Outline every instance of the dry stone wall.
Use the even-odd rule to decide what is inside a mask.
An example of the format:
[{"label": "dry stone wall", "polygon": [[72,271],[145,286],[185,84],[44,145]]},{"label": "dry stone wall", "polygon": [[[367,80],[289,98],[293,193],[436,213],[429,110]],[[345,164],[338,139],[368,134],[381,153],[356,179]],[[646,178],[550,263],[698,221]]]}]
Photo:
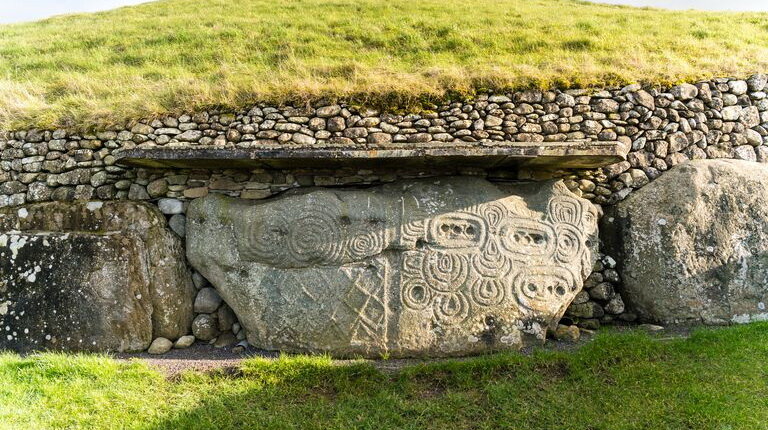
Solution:
[{"label": "dry stone wall", "polygon": [[[718,79],[666,88],[643,88],[638,85],[603,90],[535,91],[479,95],[474,100],[449,102],[420,114],[397,114],[358,108],[343,103],[301,106],[272,106],[260,104],[241,112],[213,111],[141,121],[119,129],[80,134],[62,130],[27,130],[0,132],[0,207],[16,207],[38,202],[134,200],[156,203],[174,232],[184,238],[189,201],[214,193],[247,199],[265,199],[296,187],[365,186],[423,177],[460,175],[481,177],[493,181],[562,178],[571,191],[599,206],[612,206],[674,166],[695,159],[730,158],[768,163],[768,76],[760,74],[743,79]],[[396,146],[506,141],[557,142],[574,140],[603,141],[619,140],[632,148],[626,160],[601,169],[573,171],[492,171],[476,168],[342,169],[149,169],[118,166],[117,151],[124,148],[217,146],[223,148],[273,146],[292,148],[325,148],[357,146],[372,149]],[[621,280],[610,255],[601,258],[566,316],[588,327],[617,318],[631,320],[635,317],[614,291]],[[200,292],[195,307],[194,333],[203,340],[246,338],[230,309],[199,273],[192,276]]]}]

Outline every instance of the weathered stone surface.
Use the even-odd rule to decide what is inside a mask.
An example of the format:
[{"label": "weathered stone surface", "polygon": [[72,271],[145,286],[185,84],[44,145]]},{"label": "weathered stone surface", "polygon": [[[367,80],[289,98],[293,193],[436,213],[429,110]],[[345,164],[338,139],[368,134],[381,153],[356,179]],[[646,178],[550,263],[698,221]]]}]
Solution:
[{"label": "weathered stone surface", "polygon": [[188,210],[187,255],[194,267],[214,284],[248,333],[249,342],[259,348],[300,352],[328,352],[339,356],[360,355],[427,356],[468,354],[497,349],[516,348],[531,340],[543,341],[547,328],[556,322],[580,290],[593,265],[597,212],[591,204],[572,195],[561,182],[498,186],[481,179],[460,177],[394,183],[365,190],[314,189],[258,203],[213,195],[194,201]]},{"label": "weathered stone surface", "polygon": [[[281,148],[272,146],[244,148],[220,148],[200,145],[195,147],[164,147],[123,149],[118,151],[118,163],[128,166],[157,167],[212,167],[241,168],[265,167],[278,168],[351,166],[403,167],[407,166],[442,165],[492,166],[496,167],[515,166],[557,168],[587,168],[600,167],[625,160],[630,147],[619,141],[601,142],[595,141],[541,142],[506,142],[488,146],[460,146],[453,143],[446,143],[423,145],[431,140],[431,135],[418,145],[397,146],[385,144],[380,148],[360,148],[353,143],[332,149],[311,147]],[[145,194],[140,187],[132,192],[136,200]]]},{"label": "weathered stone surface", "polygon": [[129,202],[90,202],[62,203],[32,204],[22,208],[0,209],[0,326],[7,328],[0,339],[0,348],[22,351],[43,349],[109,351],[130,351],[146,349],[155,337],[174,339],[187,333],[191,322],[194,291],[189,272],[184,263],[180,240],[165,228],[165,220],[158,211],[148,204]]},{"label": "weathered stone surface", "polygon": [[195,337],[192,335],[186,335],[181,337],[174,343],[173,348],[176,349],[185,349],[193,345],[195,341]]},{"label": "weathered stone surface", "polygon": [[199,314],[194,318],[192,325],[192,329],[194,337],[201,340],[206,341],[213,339],[218,335],[217,322],[215,318],[208,314]]},{"label": "weathered stone surface", "polygon": [[633,311],[646,321],[666,323],[683,322],[701,322],[712,324],[768,319],[768,313],[765,309],[768,297],[768,232],[764,227],[768,221],[768,170],[763,164],[734,160],[697,160],[678,166],[621,202],[604,221],[604,234],[610,253],[618,257],[623,280],[622,295]]},{"label": "weathered stone surface", "polygon": [[173,342],[168,339],[160,337],[154,340],[151,344],[147,351],[150,355],[161,355],[166,353],[171,350],[173,346]]},{"label": "weathered stone surface", "polygon": [[197,313],[212,313],[216,311],[221,304],[222,300],[216,290],[212,288],[202,288],[197,294],[194,304],[194,311]]}]

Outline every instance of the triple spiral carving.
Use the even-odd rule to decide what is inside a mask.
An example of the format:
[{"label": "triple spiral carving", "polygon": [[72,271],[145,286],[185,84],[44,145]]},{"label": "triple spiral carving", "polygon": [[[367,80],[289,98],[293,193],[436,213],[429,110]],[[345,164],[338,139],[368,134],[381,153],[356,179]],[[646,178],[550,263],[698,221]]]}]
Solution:
[{"label": "triple spiral carving", "polygon": [[[242,258],[284,268],[303,268],[317,266],[343,266],[350,263],[367,261],[389,249],[408,249],[401,252],[402,264],[399,279],[400,302],[406,309],[428,313],[439,325],[450,326],[463,323],[469,316],[500,306],[515,306],[534,312],[570,300],[582,284],[582,272],[590,267],[589,241],[594,231],[595,212],[588,204],[572,197],[561,195],[550,199],[544,217],[531,211],[520,197],[512,197],[466,207],[462,210],[432,215],[417,207],[418,200],[408,194],[395,203],[403,211],[394,230],[382,214],[397,212],[384,207],[392,202],[380,199],[356,212],[335,195],[324,193],[291,207],[291,202],[271,213],[256,213],[244,240],[238,243]],[[397,232],[393,238],[389,231]]]}]

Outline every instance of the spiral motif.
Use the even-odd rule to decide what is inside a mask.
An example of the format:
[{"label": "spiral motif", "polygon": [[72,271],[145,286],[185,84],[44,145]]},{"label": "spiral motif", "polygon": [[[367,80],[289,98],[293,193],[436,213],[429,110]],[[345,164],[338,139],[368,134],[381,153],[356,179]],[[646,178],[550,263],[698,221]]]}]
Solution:
[{"label": "spiral motif", "polygon": [[346,246],[347,251],[351,259],[358,260],[372,256],[381,253],[384,248],[383,231],[361,231],[352,234],[348,240]]},{"label": "spiral motif", "polygon": [[469,302],[462,292],[454,292],[439,295],[436,299],[434,311],[436,319],[443,324],[448,325],[456,325],[464,321],[467,317],[469,313]]},{"label": "spiral motif", "polygon": [[467,278],[468,272],[468,266],[466,256],[459,254],[436,251],[430,251],[424,256],[422,270],[424,278],[430,286],[439,291],[446,292],[454,292],[461,288]]},{"label": "spiral motif", "polygon": [[571,225],[565,224],[556,225],[557,247],[557,253],[556,251],[557,260],[562,263],[568,263],[573,261],[578,258],[583,246],[580,232],[576,228]]},{"label": "spiral motif", "polygon": [[250,225],[247,233],[247,242],[242,245],[240,250],[242,257],[250,260],[263,261],[273,265],[277,265],[284,261],[286,254],[286,238],[288,234],[288,229],[284,220],[279,217],[268,217],[255,222]]},{"label": "spiral motif", "polygon": [[342,256],[341,235],[339,225],[331,215],[320,211],[314,211],[304,214],[293,222],[287,240],[288,249],[292,258],[301,264],[314,263],[334,264],[339,262]]}]

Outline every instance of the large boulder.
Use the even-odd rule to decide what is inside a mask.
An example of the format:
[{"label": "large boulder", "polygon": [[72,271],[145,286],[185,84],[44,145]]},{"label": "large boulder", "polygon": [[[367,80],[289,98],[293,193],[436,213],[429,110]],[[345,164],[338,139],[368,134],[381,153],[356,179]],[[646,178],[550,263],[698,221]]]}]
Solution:
[{"label": "large boulder", "polygon": [[213,283],[247,330],[249,343],[261,348],[297,352],[327,352],[337,356],[435,356],[470,354],[489,350],[519,348],[529,339],[543,341],[547,328],[557,321],[580,289],[593,264],[596,243],[597,215],[594,206],[570,193],[560,181],[512,186],[498,186],[481,179],[466,177],[405,181],[363,190],[311,189],[257,202],[212,195],[193,201],[188,211],[187,250],[190,263]]},{"label": "large boulder", "polygon": [[165,219],[156,208],[144,203],[124,202],[54,202],[0,210],[0,348],[19,351],[42,350],[133,351],[146,349],[155,337],[175,339],[188,333],[193,316],[192,305],[195,290],[184,257],[183,248],[179,239],[167,229]]},{"label": "large boulder", "polygon": [[677,166],[652,183],[633,193],[604,217],[602,231],[609,253],[617,257],[623,280],[622,296],[643,320],[662,323],[694,323],[719,324],[767,319],[768,314],[765,309],[768,298],[768,167],[757,163],[733,160],[699,160]]}]

